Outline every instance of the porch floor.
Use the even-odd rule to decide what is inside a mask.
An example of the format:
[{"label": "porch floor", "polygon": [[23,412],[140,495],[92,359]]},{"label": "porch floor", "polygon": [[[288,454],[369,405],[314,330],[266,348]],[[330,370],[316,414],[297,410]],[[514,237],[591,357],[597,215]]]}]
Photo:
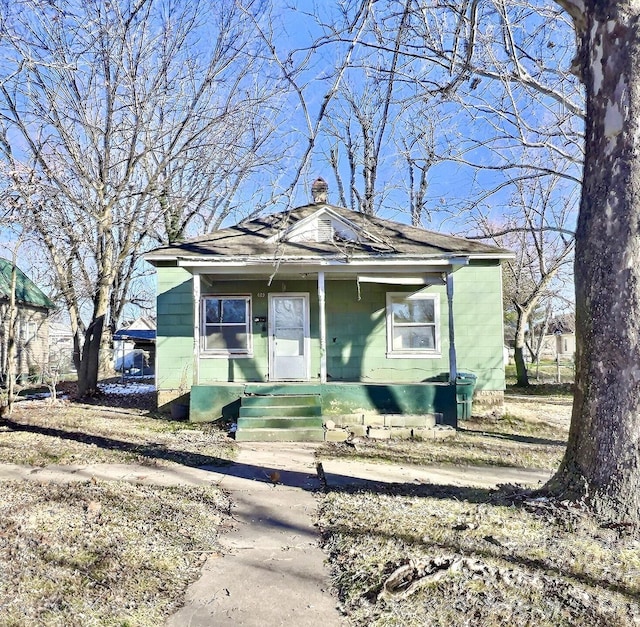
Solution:
[{"label": "porch floor", "polygon": [[426,382],[402,384],[389,384],[333,381],[328,383],[215,383],[192,387],[190,397],[190,419],[194,421],[215,421],[221,417],[237,422],[237,440],[294,441],[320,441],[325,439],[324,423],[386,425],[382,418],[386,416],[437,416],[439,424],[457,427],[457,403],[456,386],[445,382]]}]

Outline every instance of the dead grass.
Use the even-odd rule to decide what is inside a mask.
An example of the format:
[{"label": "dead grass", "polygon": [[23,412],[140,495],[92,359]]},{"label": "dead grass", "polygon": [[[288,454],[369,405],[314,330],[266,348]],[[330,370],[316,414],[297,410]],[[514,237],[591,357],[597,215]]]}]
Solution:
[{"label": "dead grass", "polygon": [[[108,406],[110,399],[102,399],[103,405],[62,402],[51,404],[47,401],[26,401],[17,403],[9,420],[0,422],[0,462],[36,466],[52,464],[79,465],[94,463],[138,463],[168,465],[174,463],[191,466],[218,465],[233,458],[235,445],[225,432],[211,426],[172,421],[167,418],[140,408],[123,406],[118,407]],[[117,401],[124,405],[123,399]]]},{"label": "dead grass", "polygon": [[[125,482],[90,482],[65,485],[25,482],[3,482],[0,511],[0,624],[4,627],[40,625],[55,626],[116,626],[156,627],[180,606],[187,585],[197,577],[204,559],[218,551],[217,536],[230,526],[230,501],[219,489],[211,487],[159,487],[131,485]],[[152,398],[103,397],[91,404],[41,401],[16,403],[12,417],[0,423],[0,462],[41,466],[50,464],[141,463],[157,465],[222,465],[234,457],[235,445],[224,432],[210,426],[176,422],[148,411]]]},{"label": "dead grass", "polygon": [[443,626],[464,626],[532,625],[552,627],[582,625],[610,627],[637,625],[640,620],[640,543],[623,530],[601,528],[577,509],[482,490],[432,486],[413,488],[397,486],[376,492],[330,493],[322,503],[319,522],[336,587],[339,591],[343,610],[354,625]]},{"label": "dead grass", "polygon": [[180,606],[187,585],[196,578],[204,559],[218,550],[217,535],[229,525],[229,501],[221,491],[213,487],[165,488],[117,483],[88,482],[65,485],[39,484],[28,482],[3,482],[0,507],[0,623],[6,627],[41,625],[53,626],[118,626],[157,627]]},{"label": "dead grass", "polygon": [[[387,626],[575,626],[629,627],[640,624],[640,541],[626,528],[601,527],[576,507],[533,498],[519,489],[496,491],[424,484],[394,485],[367,491],[328,493],[321,503],[319,527],[342,608],[352,624]],[[0,624],[4,626],[156,626],[180,606],[186,585],[196,577],[204,557],[217,553],[216,536],[230,525],[228,499],[215,488],[165,488],[98,482],[64,485],[5,482],[0,507]],[[0,435],[0,461],[37,464],[145,461],[149,463],[209,463],[233,456],[233,444],[216,430],[168,421],[137,408],[75,405],[54,407],[22,404]],[[326,447],[321,454],[370,455],[379,460],[418,463],[477,463],[553,468],[562,454],[567,428],[567,398],[526,401],[508,408],[506,416],[468,421],[453,442],[378,442],[366,447]]]},{"label": "dead grass", "polygon": [[[576,626],[629,627],[640,625],[640,540],[637,532],[623,526],[613,528],[598,524],[578,507],[538,498],[516,486],[498,491],[446,486],[397,484],[366,491],[329,493],[322,502],[319,523],[335,586],[339,592],[342,608],[352,624],[384,626],[532,626],[541,627]],[[503,465],[555,469],[564,451],[572,399],[554,392],[554,396],[531,398],[507,398],[505,416],[465,421],[455,440],[440,442],[375,442],[322,449],[324,454],[339,454],[385,461],[421,464],[441,463]]]},{"label": "dead grass", "polygon": [[476,418],[460,423],[458,433],[451,439],[422,441],[408,440],[373,440],[359,439],[348,445],[331,443],[324,444],[318,451],[318,457],[333,457],[359,459],[370,461],[423,465],[441,464],[501,466],[526,468],[553,469],[557,467],[564,452],[568,431],[567,427],[521,418],[516,414],[508,413],[501,417]]}]

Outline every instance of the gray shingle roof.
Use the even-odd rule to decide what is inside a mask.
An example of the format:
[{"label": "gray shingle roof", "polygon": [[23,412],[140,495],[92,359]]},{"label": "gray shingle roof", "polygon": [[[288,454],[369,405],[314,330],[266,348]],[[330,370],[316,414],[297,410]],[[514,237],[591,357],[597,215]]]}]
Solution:
[{"label": "gray shingle roof", "polygon": [[[146,255],[150,261],[170,260],[179,257],[257,257],[271,260],[275,257],[334,257],[344,256],[346,252],[353,257],[429,257],[459,255],[478,255],[497,258],[511,255],[510,251],[463,238],[443,234],[325,204],[311,204],[285,212],[269,215],[240,223],[232,227],[219,230],[204,236],[156,249]],[[273,236],[318,212],[321,208],[326,208],[359,228],[363,235],[361,242],[311,242],[269,241]]]},{"label": "gray shingle roof", "polygon": [[[55,304],[18,268],[16,268],[16,299],[18,303],[25,304],[46,309],[55,309]],[[11,277],[13,264],[6,259],[0,258],[0,300],[9,300],[11,288]]]}]

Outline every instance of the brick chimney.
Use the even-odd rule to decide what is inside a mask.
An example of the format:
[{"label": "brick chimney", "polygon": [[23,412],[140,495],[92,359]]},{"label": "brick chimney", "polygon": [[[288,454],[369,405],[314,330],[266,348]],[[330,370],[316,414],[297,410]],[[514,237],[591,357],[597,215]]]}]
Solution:
[{"label": "brick chimney", "polygon": [[327,203],[328,185],[324,179],[319,176],[313,183],[311,187],[311,193],[314,204]]}]

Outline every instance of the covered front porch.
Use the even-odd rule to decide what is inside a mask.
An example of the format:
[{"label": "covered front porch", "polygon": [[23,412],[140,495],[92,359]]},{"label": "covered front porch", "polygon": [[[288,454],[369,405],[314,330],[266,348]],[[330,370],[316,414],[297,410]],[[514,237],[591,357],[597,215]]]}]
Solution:
[{"label": "covered front porch", "polygon": [[[454,272],[467,264],[465,259],[455,263],[435,263],[430,272],[403,264],[387,272],[376,272],[373,267],[356,273],[341,266],[329,270],[310,267],[291,269],[283,276],[288,285],[285,292],[282,283],[263,290],[264,278],[256,276],[255,270],[242,276],[242,286],[251,296],[253,311],[250,319],[254,330],[251,357],[230,356],[226,359],[206,359],[201,338],[207,333],[195,323],[194,340],[198,353],[195,363],[195,380],[190,392],[190,421],[210,421],[223,418],[237,423],[236,439],[241,440],[322,441],[330,436],[327,425],[338,425],[355,434],[368,435],[369,429],[405,425],[409,430],[430,428],[437,424],[456,428],[458,418],[468,417],[470,404],[460,404],[461,391],[467,384],[458,378],[453,299]],[[438,293],[442,295],[444,320],[436,333],[437,358],[409,362],[405,354],[400,360],[383,357],[386,339],[385,304],[389,290],[406,294]],[[192,268],[194,310],[202,309],[203,294],[221,294],[240,285],[238,278],[231,285],[224,274],[209,268]],[[366,350],[372,354],[374,342],[378,343],[375,357],[367,359]],[[300,314],[303,318],[291,321],[291,311]],[[372,381],[354,380],[353,376],[372,377]],[[280,324],[279,306],[282,302],[284,313]],[[212,370],[221,364],[223,368],[217,373]],[[421,377],[411,382],[408,377]]]},{"label": "covered front porch", "polygon": [[310,205],[251,220],[192,241],[160,249],[146,257],[158,267],[158,332],[159,336],[158,403],[160,408],[190,395],[191,420],[214,420],[225,417],[238,421],[238,430],[265,429],[308,428],[307,436],[319,437],[335,417],[354,417],[423,416],[454,427],[458,416],[459,370],[474,373],[481,393],[503,393],[504,377],[500,259],[510,255],[508,251],[331,206],[319,198]]},{"label": "covered front porch", "polygon": [[[352,263],[292,265],[280,270],[277,282],[252,265],[220,268],[179,261],[192,275],[194,321],[193,338],[196,353],[194,379],[195,385],[243,378],[248,381],[330,383],[334,380],[358,382],[365,379],[392,384],[430,377],[436,373],[447,372],[449,383],[455,383],[458,371],[454,307],[454,273],[468,264],[467,257],[447,260],[433,260],[413,264],[408,262],[380,271],[367,263],[355,270]],[[403,330],[416,336],[427,332],[407,348],[393,345],[408,340],[397,339],[389,327],[391,300],[394,296],[401,299],[434,300],[430,316]],[[217,308],[233,302],[246,310],[246,329],[240,323],[221,334],[218,344],[207,345],[211,331],[217,331],[222,313],[210,324],[205,320],[208,300]]]}]

